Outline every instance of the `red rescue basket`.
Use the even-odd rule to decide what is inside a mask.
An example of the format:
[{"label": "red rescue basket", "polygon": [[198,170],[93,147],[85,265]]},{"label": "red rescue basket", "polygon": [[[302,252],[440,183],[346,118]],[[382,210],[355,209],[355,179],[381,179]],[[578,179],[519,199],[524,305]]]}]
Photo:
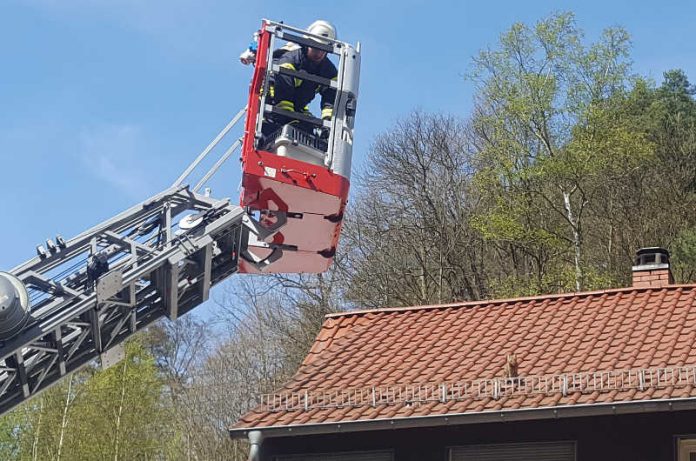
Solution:
[{"label": "red rescue basket", "polygon": [[[264,19],[258,35],[256,65],[250,89],[242,148],[242,190],[240,202],[258,221],[257,237],[250,232],[247,248],[240,259],[239,273],[321,273],[330,267],[337,247],[349,190],[355,109],[357,101],[360,66],[360,47],[324,37],[317,37],[306,31]],[[304,112],[288,111],[270,103],[269,95],[275,77],[282,74],[334,88],[336,92],[332,119],[322,120]],[[339,75],[333,80],[280,66],[272,55],[285,43],[323,50],[336,66]],[[275,114],[293,122],[281,127],[271,135],[264,135],[266,125]],[[306,126],[317,127],[313,132]]]}]

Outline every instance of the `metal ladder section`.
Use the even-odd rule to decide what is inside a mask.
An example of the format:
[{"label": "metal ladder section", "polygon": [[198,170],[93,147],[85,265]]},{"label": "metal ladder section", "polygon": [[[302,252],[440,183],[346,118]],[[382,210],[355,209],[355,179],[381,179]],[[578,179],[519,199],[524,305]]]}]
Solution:
[{"label": "metal ladder section", "polygon": [[22,282],[28,291],[31,307],[25,323],[17,334],[0,341],[0,415],[98,357],[105,368],[122,358],[124,340],[161,317],[175,319],[208,299],[210,288],[236,271],[238,260],[256,226],[242,208],[230,204],[228,200],[215,200],[196,193],[183,185],[169,189],[68,241],[59,238],[38,249],[38,256],[12,270],[11,274]]}]

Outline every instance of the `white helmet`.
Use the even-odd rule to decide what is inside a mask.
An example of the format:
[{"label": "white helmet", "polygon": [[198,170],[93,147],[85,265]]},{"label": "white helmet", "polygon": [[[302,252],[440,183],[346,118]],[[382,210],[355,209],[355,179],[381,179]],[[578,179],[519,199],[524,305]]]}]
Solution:
[{"label": "white helmet", "polygon": [[332,24],[327,21],[323,20],[317,20],[310,25],[307,29],[308,32],[315,35],[320,36],[326,37],[335,41],[337,36],[336,29]]}]

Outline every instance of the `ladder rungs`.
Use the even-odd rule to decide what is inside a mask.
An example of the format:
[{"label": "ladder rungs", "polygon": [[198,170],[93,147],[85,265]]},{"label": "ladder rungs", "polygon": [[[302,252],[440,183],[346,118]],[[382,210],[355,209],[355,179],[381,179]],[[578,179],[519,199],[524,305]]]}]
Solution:
[{"label": "ladder rungs", "polygon": [[312,39],[299,36],[283,32],[284,31],[279,31],[275,34],[280,39],[295,43],[316,49],[325,51],[332,54],[339,54],[334,51],[334,46],[320,43]]},{"label": "ladder rungs", "polygon": [[310,81],[318,84],[336,89],[338,89],[338,85],[337,81],[333,80],[313,74],[311,74],[303,70],[301,71],[296,71],[282,67],[274,63],[272,70],[274,73],[279,74],[288,75],[297,78]]},{"label": "ladder rungs", "polygon": [[328,122],[312,116],[306,115],[302,113],[281,109],[276,106],[266,105],[265,108],[265,113],[272,113],[284,116],[294,120],[298,120],[304,122],[306,122],[318,127],[325,127],[330,128],[330,123]]}]

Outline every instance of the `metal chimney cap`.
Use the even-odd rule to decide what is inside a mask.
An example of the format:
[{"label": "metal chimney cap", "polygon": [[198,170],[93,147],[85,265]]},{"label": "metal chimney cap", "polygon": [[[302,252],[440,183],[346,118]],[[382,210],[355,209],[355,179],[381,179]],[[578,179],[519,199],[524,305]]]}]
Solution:
[{"label": "metal chimney cap", "polygon": [[669,252],[667,249],[660,247],[646,247],[639,249],[636,253],[637,255],[648,254],[652,254],[656,253],[663,254],[669,257]]},{"label": "metal chimney cap", "polygon": [[632,270],[661,269],[665,269],[669,268],[669,261],[670,255],[668,250],[660,247],[647,247],[639,249],[636,253],[635,264]]}]

